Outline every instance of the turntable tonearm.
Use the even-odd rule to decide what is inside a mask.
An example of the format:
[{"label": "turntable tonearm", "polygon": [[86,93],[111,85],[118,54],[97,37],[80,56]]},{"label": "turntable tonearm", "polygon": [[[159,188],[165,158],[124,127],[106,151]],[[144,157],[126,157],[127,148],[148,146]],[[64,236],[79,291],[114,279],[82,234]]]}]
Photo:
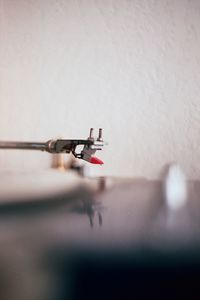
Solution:
[{"label": "turntable tonearm", "polygon": [[[98,164],[102,165],[103,161],[98,158],[93,156],[97,150],[102,150],[103,146],[104,146],[104,142],[102,138],[102,130],[103,129],[99,128],[99,134],[97,140],[93,136],[93,129],[91,127],[89,137],[86,139],[58,139],[56,140],[52,139],[45,142],[18,142],[4,141],[0,141],[0,149],[13,149],[34,150],[38,150],[45,151],[51,153],[71,153],[77,158],[82,159],[89,162],[93,164]],[[83,150],[79,153],[76,152],[76,146],[83,145]]]}]

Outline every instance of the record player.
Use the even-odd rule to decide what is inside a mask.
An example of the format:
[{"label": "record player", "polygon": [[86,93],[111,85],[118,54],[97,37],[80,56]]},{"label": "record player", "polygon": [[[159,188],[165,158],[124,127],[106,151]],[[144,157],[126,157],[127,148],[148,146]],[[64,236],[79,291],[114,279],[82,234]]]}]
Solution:
[{"label": "record player", "polygon": [[[94,299],[126,299],[130,298],[139,299],[182,298],[193,299],[195,294],[199,296],[200,256],[199,252],[200,240],[200,207],[199,203],[200,189],[200,181],[187,181],[178,166],[174,164],[167,169],[166,176],[161,180],[150,180],[143,178],[128,178],[98,177],[88,178],[84,172],[84,168],[76,163],[81,159],[93,164],[103,164],[101,160],[93,155],[99,150],[103,149],[104,144],[101,128],[97,140],[93,136],[92,128],[88,139],[66,139],[50,140],[44,143],[20,142],[0,142],[0,148],[7,149],[41,150],[54,154],[54,169],[30,172],[24,171],[16,172],[12,170],[1,172],[0,193],[0,220],[1,224],[0,245],[0,299],[31,300]],[[65,166],[60,158],[63,153],[72,153],[74,158]],[[79,153],[75,151],[80,144],[83,148]]]}]

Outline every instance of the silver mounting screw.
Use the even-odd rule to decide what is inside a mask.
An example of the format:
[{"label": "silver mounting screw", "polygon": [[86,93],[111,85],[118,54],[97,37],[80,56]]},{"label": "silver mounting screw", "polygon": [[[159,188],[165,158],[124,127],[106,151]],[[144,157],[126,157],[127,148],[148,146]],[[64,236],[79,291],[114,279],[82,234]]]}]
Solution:
[{"label": "silver mounting screw", "polygon": [[93,135],[94,129],[92,128],[90,128],[89,140],[90,138],[91,140],[94,139]]},{"label": "silver mounting screw", "polygon": [[99,132],[98,139],[96,140],[101,141],[102,141],[102,128],[99,128]]}]

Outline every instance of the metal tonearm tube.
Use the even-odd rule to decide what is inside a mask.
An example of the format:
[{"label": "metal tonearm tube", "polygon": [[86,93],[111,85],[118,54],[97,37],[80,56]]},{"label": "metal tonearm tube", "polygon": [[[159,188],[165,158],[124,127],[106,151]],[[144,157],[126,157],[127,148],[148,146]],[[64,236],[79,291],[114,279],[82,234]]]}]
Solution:
[{"label": "metal tonearm tube", "polygon": [[[102,150],[103,146],[104,146],[104,142],[102,138],[102,130],[100,127],[98,138],[94,140],[93,133],[93,129],[91,127],[89,137],[86,139],[55,139],[57,140],[51,139],[44,143],[40,142],[29,142],[7,141],[0,141],[0,149],[11,149],[34,150],[38,150],[45,151],[51,153],[71,153],[77,158],[82,159],[91,163],[96,164],[104,164],[101,160],[93,156],[97,150]],[[82,151],[79,153],[76,152],[76,147],[80,145],[84,146],[83,147]]]}]

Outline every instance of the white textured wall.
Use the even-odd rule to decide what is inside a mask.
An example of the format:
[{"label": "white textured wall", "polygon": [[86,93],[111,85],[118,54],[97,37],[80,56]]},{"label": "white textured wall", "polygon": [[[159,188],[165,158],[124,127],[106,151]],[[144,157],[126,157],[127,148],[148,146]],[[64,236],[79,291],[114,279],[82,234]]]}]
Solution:
[{"label": "white textured wall", "polygon": [[[200,0],[60,0],[0,0],[0,139],[43,140],[62,135],[64,137],[87,137],[89,127],[103,127],[109,145],[100,156],[107,163],[101,168],[94,166],[94,173],[120,175],[157,177],[163,165],[170,161],[178,161],[183,167],[189,177],[200,177],[200,60]],[[51,155],[43,153],[21,153],[0,151],[0,168],[21,166],[48,167]]]}]

